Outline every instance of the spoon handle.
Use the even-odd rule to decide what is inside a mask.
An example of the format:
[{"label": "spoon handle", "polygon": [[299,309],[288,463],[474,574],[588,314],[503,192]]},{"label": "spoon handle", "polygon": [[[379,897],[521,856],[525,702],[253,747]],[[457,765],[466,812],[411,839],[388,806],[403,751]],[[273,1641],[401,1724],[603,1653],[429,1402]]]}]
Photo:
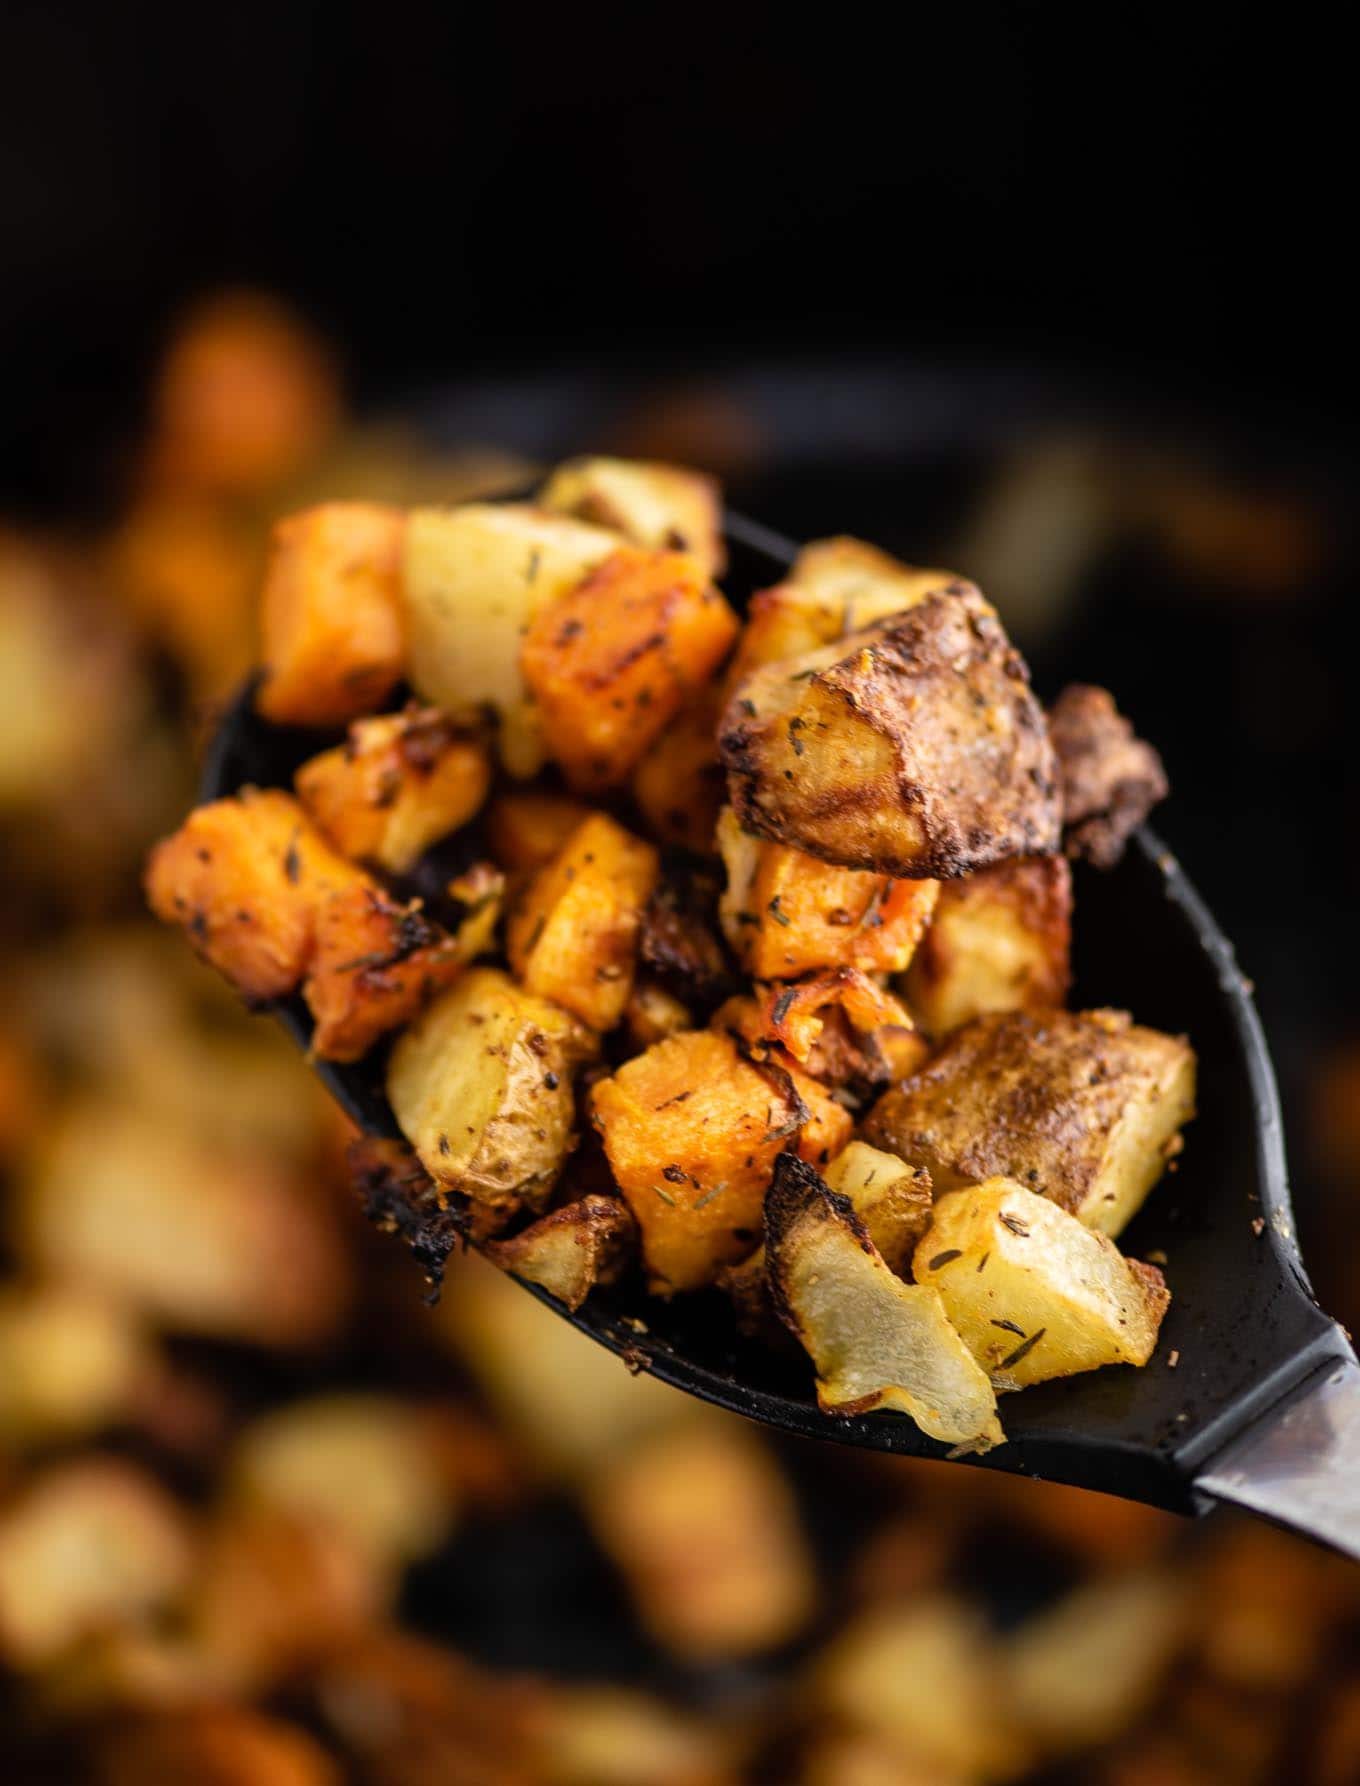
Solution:
[{"label": "spoon handle", "polygon": [[1281,1406],[1272,1410],[1216,1456],[1194,1482],[1197,1494],[1241,1507],[1360,1559],[1360,1367],[1350,1350],[1326,1364]]}]

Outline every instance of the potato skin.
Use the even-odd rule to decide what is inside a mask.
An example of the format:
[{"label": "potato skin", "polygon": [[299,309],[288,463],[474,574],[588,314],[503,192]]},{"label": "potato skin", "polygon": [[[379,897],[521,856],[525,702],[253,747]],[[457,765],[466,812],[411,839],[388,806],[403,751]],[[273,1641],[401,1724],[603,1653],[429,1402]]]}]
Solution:
[{"label": "potato skin", "polygon": [[956,584],[930,595],[913,609],[816,652],[762,669],[744,683],[727,707],[719,737],[732,803],[744,828],[842,866],[908,878],[953,878],[1013,854],[1052,852],[1060,843],[1055,761],[1042,711],[1030,690],[1026,668],[985,601],[971,585]]},{"label": "potato skin", "polygon": [[594,1287],[615,1281],[626,1267],[637,1238],[636,1224],[626,1204],[611,1196],[591,1194],[546,1213],[514,1236],[485,1243],[483,1252],[504,1270],[542,1287],[573,1311],[580,1307]]},{"label": "potato skin", "polygon": [[1073,684],[1065,688],[1049,712],[1049,729],[1058,761],[1065,849],[1069,856],[1088,860],[1104,870],[1113,867],[1121,858],[1128,839],[1154,805],[1167,796],[1169,786],[1161,758],[1152,746],[1136,736],[1131,723],[1119,712],[1109,691],[1091,685]]},{"label": "potato skin", "polygon": [[676,552],[648,552],[627,546],[612,554],[579,584],[539,610],[531,622],[520,650],[520,664],[547,746],[576,790],[591,793],[622,785],[650,744],[724,659],[738,631],[736,616],[693,559]]},{"label": "potato skin", "polygon": [[260,713],[275,723],[314,726],[339,725],[380,707],[403,674],[404,638],[400,607],[400,570],[406,517],[398,510],[377,503],[328,503],[281,520],[274,528],[261,602],[262,655],[266,677],[256,698]]},{"label": "potato skin", "polygon": [[863,1124],[864,1139],[930,1171],[937,1195],[993,1177],[1012,1178],[1100,1231],[1114,1235],[1127,1223],[1179,1145],[1179,1126],[1193,1114],[1194,1054],[1185,1040],[1132,1024],[1125,1012],[1004,1013],[978,1018],[955,1031],[922,1070],[883,1096]]},{"label": "potato skin", "polygon": [[539,869],[522,893],[507,925],[507,951],[513,970],[529,991],[557,1002],[599,1032],[609,1031],[620,1021],[632,990],[643,911],[660,872],[656,848],[632,835],[606,814],[596,813],[583,820],[551,862]]},{"label": "potato skin", "polygon": [[308,968],[314,944],[316,910],[331,892],[370,884],[364,873],[334,852],[293,797],[280,791],[244,788],[239,795],[195,808],[178,831],[155,847],[148,861],[145,884],[148,903],[157,917],[184,927],[197,953],[227,978],[245,999],[261,1001],[286,995],[297,987]]},{"label": "potato skin", "polygon": [[927,1031],[939,1036],[987,1012],[1051,1009],[1063,1005],[1069,985],[1072,896],[1070,871],[1066,858],[1054,855],[1017,858],[941,884],[938,904],[911,961],[905,986],[913,1010]]},{"label": "potato skin", "polygon": [[406,873],[427,848],[471,819],[484,801],[492,779],[489,755],[483,740],[436,709],[412,704],[403,712],[353,722],[346,743],[315,756],[298,769],[294,782],[297,795],[322,831],[342,854],[396,874]]}]

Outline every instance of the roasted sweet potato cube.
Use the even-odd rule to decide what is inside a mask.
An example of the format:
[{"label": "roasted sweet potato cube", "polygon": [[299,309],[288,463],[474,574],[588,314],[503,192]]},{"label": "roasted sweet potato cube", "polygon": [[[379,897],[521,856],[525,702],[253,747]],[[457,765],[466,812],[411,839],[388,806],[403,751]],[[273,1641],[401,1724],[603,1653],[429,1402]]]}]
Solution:
[{"label": "roasted sweet potato cube", "polygon": [[368,877],[333,851],[295,799],[280,791],[246,788],[239,795],[196,808],[177,832],[153,849],[146,872],[147,899],[156,916],[184,927],[197,953],[219,971],[248,999],[269,999],[293,991],[306,973],[314,944],[315,912],[332,891],[364,885]]},{"label": "roasted sweet potato cube", "polygon": [[584,819],[551,862],[539,869],[521,893],[507,925],[507,952],[514,971],[529,991],[554,1001],[602,1033],[620,1021],[632,988],[643,911],[659,873],[658,852],[601,812]]},{"label": "roasted sweet potato cube", "polygon": [[807,1066],[823,1033],[829,1012],[842,1013],[852,1031],[869,1034],[884,1026],[907,1030],[912,1027],[910,1015],[897,999],[857,969],[839,968],[796,983],[759,988],[761,1016],[760,1040],[775,1044],[801,1065]]},{"label": "roasted sweet potato cube", "polygon": [[790,1074],[743,1059],[731,1034],[708,1030],[683,1033],[653,1046],[592,1088],[592,1109],[614,1177],[639,1224],[644,1261],[658,1294],[699,1287],[712,1279],[719,1267],[750,1253],[759,1242],[762,1200],[777,1154],[807,1127],[809,1111]]},{"label": "roasted sweet potato cube", "polygon": [[405,517],[399,510],[376,504],[336,501],[281,520],[274,528],[261,605],[262,650],[265,678],[256,701],[266,719],[282,724],[331,727],[380,708],[402,675],[404,650],[399,588]]},{"label": "roasted sweet potato cube", "polygon": [[597,1051],[591,1032],[567,1011],[526,991],[496,969],[474,966],[452,983],[395,1042],[387,1074],[388,1095],[397,1121],[436,1185],[469,1197],[482,1233],[494,1232],[523,1207],[541,1211],[574,1143],[573,1071]]},{"label": "roasted sweet potato cube", "polygon": [[488,808],[488,833],[492,853],[499,865],[514,875],[536,870],[551,861],[591,810],[587,804],[559,794],[528,790],[499,794]]},{"label": "roasted sweet potato cube", "polygon": [[915,1279],[938,1289],[951,1322],[998,1387],[1014,1388],[1115,1363],[1146,1365],[1155,1347],[1160,1324],[1170,1299],[1158,1270],[1124,1258],[1109,1237],[1091,1230],[1050,1200],[1002,1177],[943,1196],[915,1252]]},{"label": "roasted sweet potato cube", "polygon": [[194,1781],[215,1786],[342,1786],[342,1771],[321,1743],[298,1725],[236,1704],[208,1703],[146,1710],[102,1726],[93,1744],[88,1786],[153,1786],[153,1782]]},{"label": "roasted sweet potato cube", "polygon": [[1195,1056],[1186,1040],[1133,1024],[1126,1013],[1099,1010],[1077,1014],[1063,1012],[995,1014],[977,1019],[955,1031],[920,1072],[883,1096],[863,1124],[864,1138],[929,1171],[937,1195],[1001,1175],[1049,1198],[1089,1227],[1115,1237],[1130,1220],[1181,1144],[1180,1129],[1194,1112]]},{"label": "roasted sweet potato cube", "polygon": [[483,1249],[487,1257],[503,1269],[545,1289],[572,1310],[579,1308],[594,1287],[614,1281],[622,1273],[636,1244],[637,1226],[627,1206],[615,1197],[591,1194],[551,1211],[511,1237],[488,1242]]},{"label": "roasted sweet potato cube", "polygon": [[463,825],[478,811],[490,786],[491,770],[488,752],[481,738],[435,709],[412,706],[402,713],[360,720],[351,725],[346,743],[311,758],[295,774],[296,793],[317,824],[342,854],[396,874],[404,874],[431,845]]},{"label": "roasted sweet potato cube", "polygon": [[311,1047],[323,1059],[351,1061],[359,1058],[386,1032],[410,1021],[433,995],[448,984],[469,961],[492,945],[499,908],[499,889],[494,887],[454,935],[425,915],[418,901],[400,903],[376,885],[361,885],[332,894],[317,911],[315,948],[303,993],[315,1023]]},{"label": "roasted sweet potato cube", "polygon": [[726,776],[718,756],[717,729],[722,707],[717,687],[711,685],[675,717],[642,757],[633,775],[633,797],[652,831],[662,842],[705,854],[714,850],[715,827],[726,796]]},{"label": "roasted sweet potato cube", "polygon": [[760,980],[789,980],[819,968],[854,967],[866,972],[900,972],[908,965],[934,909],[941,884],[934,880],[895,880],[888,876],[834,866],[789,846],[762,839],[743,829],[733,809],[727,806],[719,816],[717,837],[727,874],[727,886],[720,903],[721,922],[729,944],[749,974]]},{"label": "roasted sweet potato cube", "polygon": [[759,669],[743,683],[727,707],[719,736],[733,806],[744,828],[837,864],[901,878],[948,878],[1015,854],[1051,852],[1060,840],[1055,758],[1042,711],[1030,690],[1027,671],[988,605],[971,585],[958,584],[934,593],[909,611],[811,653]]},{"label": "roasted sweet potato cube", "polygon": [[664,464],[598,456],[571,460],[556,468],[538,496],[544,508],[615,530],[633,544],[647,548],[680,550],[693,556],[710,579],[721,574],[725,561],[720,493],[716,480],[692,470]]},{"label": "roasted sweet potato cube", "polygon": [[427,700],[458,717],[478,718],[489,709],[499,721],[498,748],[503,764],[512,775],[528,778],[543,765],[543,742],[520,667],[521,645],[537,611],[567,593],[621,544],[617,533],[522,504],[470,503],[451,508],[419,508],[411,511],[404,552],[402,599],[408,642],[408,674],[413,687]]},{"label": "roasted sweet potato cube", "polygon": [[928,1032],[939,1036],[982,1014],[1015,1010],[1041,1010],[1062,1006],[1070,980],[1071,874],[1066,859],[1057,855],[1017,858],[940,885],[939,901],[911,962],[906,988],[914,1012]]},{"label": "roasted sweet potato cube", "polygon": [[622,785],[658,734],[719,666],[737,633],[736,616],[693,559],[676,552],[649,552],[631,547],[620,549],[571,590],[541,608],[530,623],[519,658],[549,750],[575,788],[593,793]]}]

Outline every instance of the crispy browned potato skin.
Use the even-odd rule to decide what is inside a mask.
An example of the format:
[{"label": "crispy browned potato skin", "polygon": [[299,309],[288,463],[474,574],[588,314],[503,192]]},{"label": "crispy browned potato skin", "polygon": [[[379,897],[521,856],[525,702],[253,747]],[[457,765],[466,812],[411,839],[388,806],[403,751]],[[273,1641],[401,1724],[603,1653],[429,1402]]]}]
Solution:
[{"label": "crispy browned potato skin", "polygon": [[727,653],[739,629],[736,616],[693,559],[676,552],[649,552],[629,547],[615,552],[571,591],[546,604],[533,618],[520,650],[521,670],[534,699],[544,738],[571,785],[584,793],[622,786],[645,751],[693,693],[701,689]]},{"label": "crispy browned potato skin", "polygon": [[400,605],[400,576],[405,517],[402,511],[374,503],[329,503],[286,518],[275,525],[261,603],[262,650],[265,678],[256,700],[261,714],[275,723],[317,726],[338,725],[375,710],[386,699],[403,673],[404,636]]},{"label": "crispy browned potato skin", "polygon": [[[1193,1114],[1194,1054],[1184,1040],[1132,1024],[1125,1012],[993,1013],[957,1029],[919,1073],[884,1095],[863,1124],[864,1139],[930,1171],[937,1195],[993,1177],[1007,1177],[1052,1200],[1090,1226],[1116,1235],[1179,1147],[1178,1125]],[[1128,1148],[1119,1133],[1122,1118],[1136,1099],[1162,1115],[1156,1142],[1140,1148],[1130,1184],[1117,1169]]]},{"label": "crispy browned potato skin", "polygon": [[1131,833],[1170,789],[1159,753],[1136,735],[1130,722],[1120,714],[1109,691],[1091,685],[1073,684],[1064,689],[1050,711],[1049,728],[1058,762],[1065,849],[1069,855],[1108,869],[1118,863]]},{"label": "crispy browned potato skin", "polygon": [[746,829],[840,865],[909,879],[952,878],[1013,854],[1051,852],[1060,842],[1055,760],[1043,714],[1029,687],[1028,671],[987,604],[971,585],[955,583],[906,612],[799,660],[787,660],[756,672],[732,698],[719,737],[733,806]]},{"label": "crispy browned potato skin", "polygon": [[404,712],[355,721],[344,744],[315,756],[297,771],[294,784],[297,794],[323,832],[343,854],[397,874],[405,873],[427,848],[471,819],[484,801],[491,782],[490,758],[485,743],[436,709],[411,704]]},{"label": "crispy browned potato skin", "polygon": [[620,1021],[632,990],[643,911],[660,872],[656,848],[631,834],[606,814],[594,813],[573,831],[556,857],[538,870],[522,893],[507,925],[507,953],[516,975],[531,992],[553,1000],[599,1032],[609,1031]]},{"label": "crispy browned potato skin", "polygon": [[542,1287],[573,1311],[579,1308],[594,1287],[615,1281],[628,1264],[637,1242],[637,1225],[626,1204],[614,1197],[591,1194],[549,1212],[512,1237],[488,1242],[483,1249],[487,1257],[503,1269]]},{"label": "crispy browned potato skin", "polygon": [[1056,855],[1019,858],[940,884],[939,902],[909,966],[906,989],[913,1011],[927,1030],[939,1036],[988,1011],[1055,1009],[1064,1003],[1069,985],[1072,899],[1071,874],[1066,858]]},{"label": "crispy browned potato skin", "polygon": [[246,999],[261,1000],[282,996],[296,988],[306,972],[314,948],[316,911],[332,892],[371,884],[362,870],[344,860],[329,845],[294,798],[280,791],[244,788],[239,795],[196,808],[178,831],[155,847],[148,861],[145,884],[149,906],[160,919],[182,925],[197,953],[225,976]]}]

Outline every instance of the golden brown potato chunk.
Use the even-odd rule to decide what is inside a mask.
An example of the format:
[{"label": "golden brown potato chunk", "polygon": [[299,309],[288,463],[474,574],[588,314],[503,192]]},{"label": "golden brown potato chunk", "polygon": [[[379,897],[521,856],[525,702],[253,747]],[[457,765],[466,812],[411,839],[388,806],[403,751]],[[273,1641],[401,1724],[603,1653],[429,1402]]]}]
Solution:
[{"label": "golden brown potato chunk", "polygon": [[556,468],[538,495],[543,508],[613,529],[638,547],[684,551],[696,559],[709,579],[720,575],[725,564],[720,491],[715,480],[692,470],[659,463],[603,457],[573,459]]},{"label": "golden brown potato chunk", "polygon": [[695,1288],[711,1280],[719,1268],[752,1251],[759,1242],[762,1200],[777,1155],[795,1137],[820,1153],[837,1150],[848,1138],[849,1116],[807,1080],[782,1069],[761,1067],[742,1056],[732,1036],[713,1030],[685,1032],[651,1047],[592,1089],[592,1110],[614,1176],[639,1225],[644,1262],[658,1294]]},{"label": "golden brown potato chunk", "polygon": [[695,1027],[693,1013],[683,1002],[655,981],[648,979],[638,979],[635,983],[623,1018],[630,1038],[641,1051],[654,1043]]},{"label": "golden brown potato chunk", "polygon": [[739,628],[736,616],[693,559],[677,552],[651,552],[628,546],[614,553],[574,587],[540,609],[529,624],[518,660],[549,750],[573,787],[586,793],[621,786],[660,732],[705,683],[726,655]]},{"label": "golden brown potato chunk", "polygon": [[578,826],[554,858],[536,872],[521,894],[507,925],[507,955],[517,976],[531,993],[554,1000],[599,1032],[609,1031],[620,1021],[632,988],[643,912],[659,874],[656,848],[631,834],[606,814],[594,813]]},{"label": "golden brown potato chunk", "polygon": [[396,1041],[388,1067],[387,1090],[396,1119],[436,1185],[469,1196],[487,1233],[501,1226],[523,1206],[541,1211],[574,1143],[573,1071],[596,1052],[590,1032],[571,1013],[518,987],[507,975],[490,968],[471,968],[434,1001]]},{"label": "golden brown potato chunk", "polygon": [[405,873],[432,844],[465,824],[479,809],[491,783],[489,755],[482,740],[437,710],[411,705],[402,713],[360,720],[351,725],[346,743],[312,758],[296,772],[295,791],[319,827],[342,854],[396,874]]},{"label": "golden brown potato chunk", "polygon": [[314,944],[316,910],[332,891],[368,884],[362,871],[335,853],[293,797],[280,791],[246,788],[237,796],[195,808],[178,831],[154,848],[146,869],[146,892],[152,911],[163,920],[181,924],[198,954],[227,978],[245,998],[261,1000],[284,995],[296,988],[308,967]]},{"label": "golden brown potato chunk", "polygon": [[826,1165],[823,1178],[831,1190],[847,1198],[885,1262],[897,1275],[906,1275],[914,1248],[931,1221],[932,1191],[928,1173],[861,1141],[853,1141]]},{"label": "golden brown potato chunk", "polygon": [[733,809],[726,806],[718,819],[717,838],[728,880],[719,908],[724,935],[746,972],[761,980],[788,980],[820,968],[852,967],[868,972],[899,972],[907,967],[934,909],[941,885],[935,880],[895,880],[888,876],[835,866],[788,846],[761,838],[743,829]]},{"label": "golden brown potato chunk", "polygon": [[1014,1388],[1115,1363],[1146,1365],[1154,1350],[1160,1325],[1170,1300],[1158,1270],[1124,1258],[1107,1235],[1089,1229],[1054,1202],[1002,1177],[943,1196],[914,1254],[915,1278],[938,1289],[949,1318],[998,1388]]},{"label": "golden brown potato chunk", "polygon": [[940,1036],[977,1016],[992,1012],[1049,1009],[1063,1005],[1069,984],[1072,897],[1070,869],[1064,856],[1015,858],[940,885],[939,902],[911,962],[905,989],[913,1010],[926,1030]]},{"label": "golden brown potato chunk", "polygon": [[930,596],[906,613],[814,652],[760,669],[743,684],[725,711],[720,738],[733,807],[745,828],[839,865],[905,878],[949,878],[1015,854],[1051,852],[1060,841],[1055,763],[1042,710],[1030,691],[1027,670],[990,609],[972,585],[955,584]]},{"label": "golden brown potato chunk", "polygon": [[1180,1128],[1194,1114],[1195,1056],[1186,1040],[1133,1024],[1126,1013],[1099,1010],[1077,1014],[1062,1012],[997,1014],[975,1020],[954,1032],[925,1068],[880,1099],[863,1126],[865,1138],[930,1171],[937,1195],[1000,1175],[1049,1198],[1091,1228],[1115,1237],[1127,1224],[1180,1146]]},{"label": "golden brown potato chunk", "polygon": [[792,1155],[779,1157],[765,1207],[767,1278],[775,1309],[811,1357],[816,1368],[818,1405],[826,1412],[852,1416],[881,1409],[907,1413],[929,1437],[983,1451],[1003,1441],[991,1384],[948,1319],[937,1289],[903,1282],[888,1268],[848,1198],[831,1191],[815,1171]]},{"label": "golden brown potato chunk", "polygon": [[1155,804],[1166,797],[1170,787],[1158,752],[1136,734],[1106,689],[1075,683],[1064,689],[1050,711],[1049,727],[1058,763],[1065,850],[1070,857],[1087,859],[1100,868],[1112,868],[1122,856],[1128,838]]},{"label": "golden brown potato chunk", "polygon": [[614,1197],[592,1194],[549,1212],[512,1237],[487,1243],[482,1251],[498,1266],[547,1290],[571,1310],[579,1308],[594,1287],[614,1281],[625,1267],[636,1244],[636,1224],[626,1205]]},{"label": "golden brown potato chunk", "polygon": [[405,516],[397,509],[366,503],[329,503],[282,520],[275,526],[261,602],[262,652],[265,678],[256,700],[261,714],[275,723],[314,726],[338,725],[377,709],[403,675],[403,632],[399,591]]}]

